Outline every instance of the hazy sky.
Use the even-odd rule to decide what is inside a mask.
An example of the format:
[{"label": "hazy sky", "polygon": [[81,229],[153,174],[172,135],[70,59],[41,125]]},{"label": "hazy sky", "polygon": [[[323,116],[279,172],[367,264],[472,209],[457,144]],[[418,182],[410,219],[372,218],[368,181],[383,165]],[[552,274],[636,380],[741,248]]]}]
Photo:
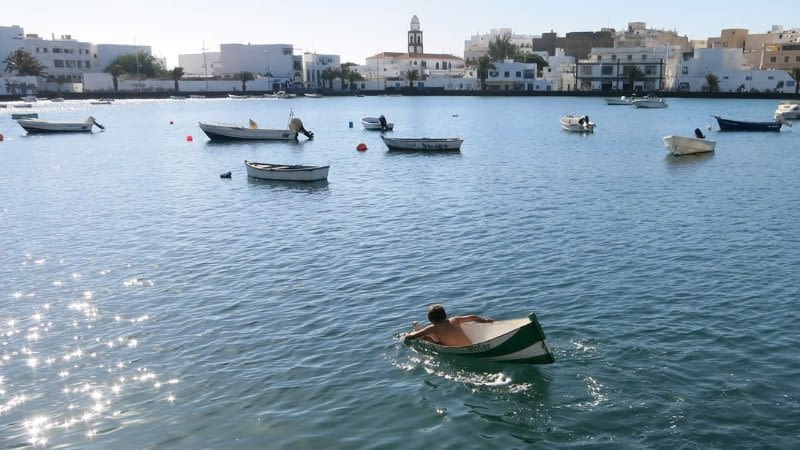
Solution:
[{"label": "hazy sky", "polygon": [[424,50],[429,53],[450,53],[463,57],[464,41],[475,33],[486,33],[493,28],[511,28],[515,33],[536,35],[553,30],[561,36],[570,31],[595,31],[605,27],[624,29],[628,22],[646,22],[648,27],[673,30],[692,39],[703,39],[719,35],[721,28],[747,28],[752,32],[763,33],[776,24],[789,28],[800,28],[800,10],[791,2],[772,7],[743,0],[672,0],[660,2],[647,2],[615,0],[563,2],[524,0],[431,0],[367,1],[330,0],[272,1],[236,0],[228,2],[217,0],[132,0],[123,2],[87,0],[76,2],[60,0],[41,0],[36,2],[4,1],[0,13],[0,26],[19,25],[28,33],[36,33],[45,38],[67,34],[82,42],[150,45],[155,55],[167,58],[168,67],[176,66],[178,53],[202,53],[203,43],[209,51],[218,51],[221,43],[292,44],[296,50],[338,54],[346,61],[364,64],[365,58],[381,51],[406,51],[406,35],[412,15],[418,15],[424,35]]}]

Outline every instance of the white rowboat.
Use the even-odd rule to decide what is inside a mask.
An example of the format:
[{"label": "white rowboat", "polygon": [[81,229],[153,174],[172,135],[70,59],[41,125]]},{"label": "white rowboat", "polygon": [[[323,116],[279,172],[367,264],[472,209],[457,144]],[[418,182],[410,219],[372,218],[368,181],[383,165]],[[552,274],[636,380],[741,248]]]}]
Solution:
[{"label": "white rowboat", "polygon": [[712,152],[715,151],[716,141],[712,140],[689,137],[677,136],[667,136],[663,138],[664,147],[668,150],[670,154],[677,156],[683,155]]},{"label": "white rowboat", "polygon": [[327,179],[330,166],[314,166],[294,165],[274,164],[245,161],[247,175],[253,178],[267,180],[290,181],[315,181]]},{"label": "white rowboat", "polygon": [[472,357],[492,361],[534,364],[550,364],[555,362],[555,358],[547,346],[546,337],[536,316],[532,313],[526,318],[497,321],[490,323],[467,322],[461,324],[461,328],[473,344],[465,346],[453,347],[440,345],[424,339],[418,339],[407,342],[427,350],[442,354]]},{"label": "white rowboat", "polygon": [[103,130],[104,127],[96,122],[94,118],[90,116],[82,122],[67,122],[49,121],[37,118],[23,119],[18,119],[17,122],[21,127],[25,129],[28,134],[51,133],[76,132],[91,132],[94,125],[96,125]]},{"label": "white rowboat", "polygon": [[648,97],[644,97],[646,98],[635,99],[631,102],[635,107],[640,108],[665,108],[668,106],[664,99],[660,98]]},{"label": "white rowboat", "polygon": [[200,122],[199,126],[204,133],[212,140],[293,140],[297,139],[297,132],[289,129],[263,129],[255,127],[245,127],[237,124],[233,124],[218,122]]}]

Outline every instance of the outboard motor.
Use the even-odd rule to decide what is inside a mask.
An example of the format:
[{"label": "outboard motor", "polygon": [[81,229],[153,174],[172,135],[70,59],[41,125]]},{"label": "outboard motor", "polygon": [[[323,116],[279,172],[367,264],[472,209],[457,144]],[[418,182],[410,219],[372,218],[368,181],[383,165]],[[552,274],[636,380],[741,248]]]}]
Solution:
[{"label": "outboard motor", "polygon": [[698,128],[697,127],[694,131],[696,138],[701,139],[705,139],[705,137],[701,130]]},{"label": "outboard motor", "polygon": [[302,121],[298,118],[292,118],[289,122],[288,126],[290,130],[298,132],[303,134],[310,139],[313,139],[313,132],[306,130],[303,126]]},{"label": "outboard motor", "polygon": [[379,120],[380,125],[382,130],[387,130],[388,128],[386,118],[383,116],[385,115],[380,115]]}]

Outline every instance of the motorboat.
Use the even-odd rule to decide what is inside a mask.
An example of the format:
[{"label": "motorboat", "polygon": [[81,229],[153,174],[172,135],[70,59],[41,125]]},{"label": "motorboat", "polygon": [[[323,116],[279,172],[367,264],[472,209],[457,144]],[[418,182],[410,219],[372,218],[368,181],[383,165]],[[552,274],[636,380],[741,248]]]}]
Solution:
[{"label": "motorboat", "polygon": [[375,130],[380,131],[393,130],[394,124],[395,123],[387,121],[383,115],[377,117],[367,116],[360,119],[363,127],[367,130]]},{"label": "motorboat", "polygon": [[604,99],[607,105],[631,105],[631,99],[625,96],[622,96],[618,98],[606,98]]},{"label": "motorboat", "polygon": [[228,93],[228,98],[233,99],[248,99],[252,97],[248,95],[229,94]]},{"label": "motorboat", "polygon": [[200,122],[199,126],[204,133],[212,140],[296,140],[299,132],[305,135],[310,139],[314,137],[312,133],[304,129],[301,120],[292,117],[286,129],[273,129],[259,128],[257,124],[251,118],[247,127],[236,124],[217,122]]},{"label": "motorboat", "polygon": [[571,132],[592,133],[595,127],[595,123],[591,122],[587,115],[581,116],[580,117],[571,115],[567,115],[560,119],[560,123],[563,130]]},{"label": "motorboat", "polygon": [[391,150],[418,151],[459,151],[464,139],[459,138],[389,138],[381,135],[382,140],[387,146]]},{"label": "motorboat", "polygon": [[674,135],[664,137],[663,142],[665,147],[672,155],[677,156],[701,153],[714,152],[716,145],[716,141],[707,139],[705,137],[699,128],[695,130],[695,137],[674,136]]},{"label": "motorboat", "polygon": [[721,131],[741,131],[778,132],[783,124],[792,125],[788,122],[779,120],[762,122],[742,121],[727,119],[717,116],[713,116],[717,121]]},{"label": "motorboat", "polygon": [[310,98],[322,98],[323,96],[322,94],[318,93],[305,93],[304,96]]},{"label": "motorboat", "polygon": [[25,129],[28,134],[53,133],[76,132],[91,132],[94,125],[103,130],[105,127],[96,122],[95,118],[90,116],[83,121],[79,122],[51,121],[36,118],[24,119],[18,119],[17,122],[21,127]]},{"label": "motorboat", "polygon": [[777,109],[775,111],[776,120],[780,118],[784,119],[795,120],[800,119],[800,101],[783,101],[779,104]]},{"label": "motorboat", "polygon": [[545,334],[535,314],[531,313],[528,317],[508,320],[500,320],[486,323],[472,322],[462,323],[460,326],[472,344],[464,346],[445,346],[424,338],[404,341],[408,344],[436,354],[476,358],[484,360],[507,363],[538,364],[552,364],[556,359],[548,347]]},{"label": "motorboat", "polygon": [[665,108],[668,106],[663,98],[649,97],[640,98],[634,99],[631,102],[632,105],[638,108]]},{"label": "motorboat", "polygon": [[281,90],[272,94],[264,94],[265,99],[266,98],[283,99],[288,99],[295,98],[296,94],[286,92]]},{"label": "motorboat", "polygon": [[266,180],[287,181],[317,181],[327,179],[330,166],[290,165],[252,162],[245,160],[247,175],[253,178]]}]

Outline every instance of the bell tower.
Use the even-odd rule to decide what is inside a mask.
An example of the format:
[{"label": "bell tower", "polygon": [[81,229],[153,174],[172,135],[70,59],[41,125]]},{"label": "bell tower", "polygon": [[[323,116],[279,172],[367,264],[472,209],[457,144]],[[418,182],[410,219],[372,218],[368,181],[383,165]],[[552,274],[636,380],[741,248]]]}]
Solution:
[{"label": "bell tower", "polygon": [[408,32],[408,54],[420,54],[424,53],[423,48],[423,33],[420,29],[420,23],[418,17],[415,15],[411,18],[410,29]]}]

